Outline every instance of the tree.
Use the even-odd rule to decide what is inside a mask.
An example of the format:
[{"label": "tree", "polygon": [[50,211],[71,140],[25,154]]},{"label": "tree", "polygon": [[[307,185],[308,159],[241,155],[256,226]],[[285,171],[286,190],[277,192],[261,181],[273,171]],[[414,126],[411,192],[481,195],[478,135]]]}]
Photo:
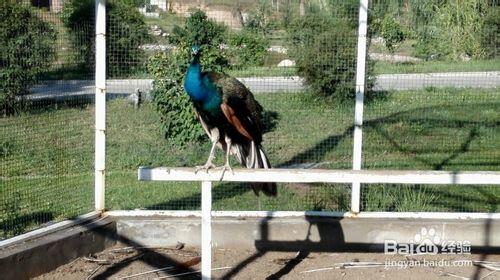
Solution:
[{"label": "tree", "polygon": [[472,58],[482,58],[487,55],[483,45],[481,36],[485,33],[483,29],[487,10],[493,8],[488,4],[489,0],[479,0],[457,1],[438,0],[430,1],[419,0],[410,2],[412,23],[416,34],[415,55],[427,59],[437,59],[442,58],[454,60],[461,60],[467,57]]},{"label": "tree", "polygon": [[[139,48],[142,44],[149,42],[151,38],[148,32],[148,29],[143,17],[136,8],[122,1],[115,0],[113,1],[107,1],[107,21],[106,28],[107,38],[106,42],[107,58],[107,66],[108,76],[114,77],[121,76],[126,76],[141,70],[146,59],[144,51]],[[95,41],[93,28],[95,19],[94,4],[94,0],[68,0],[63,9],[61,15],[62,20],[64,24],[70,31],[70,39],[76,52],[74,62],[82,68],[86,73],[92,73],[95,67],[94,52]],[[136,4],[140,1],[128,1],[131,2]]]},{"label": "tree", "polygon": [[30,8],[14,0],[0,0],[0,46],[0,109],[2,115],[13,113],[17,104],[16,97],[27,93],[29,86],[33,84],[40,73],[48,68],[55,58],[55,52],[53,43],[56,37],[56,33],[51,25],[43,21],[34,14]]},{"label": "tree", "polygon": [[186,21],[185,27],[175,26],[169,42],[178,47],[169,53],[159,53],[149,59],[148,69],[154,78],[154,86],[152,92],[153,101],[160,116],[162,125],[165,132],[165,137],[177,146],[181,146],[203,139],[204,133],[195,115],[191,102],[183,87],[183,79],[188,67],[191,47],[196,44],[203,50],[202,63],[204,70],[221,72],[230,64],[225,51],[220,49],[220,45],[225,41],[226,28],[212,20],[209,20],[204,12],[196,9]]},{"label": "tree", "polygon": [[[288,31],[289,51],[290,57],[295,60],[298,74],[305,79],[306,83],[312,91],[319,96],[329,99],[334,99],[341,102],[353,100],[355,92],[355,86],[356,56],[357,52],[356,43],[356,29],[344,17],[338,18],[326,17],[322,15],[317,15],[309,14],[305,16],[297,19],[290,24]],[[371,76],[372,67],[370,62],[368,62],[368,76]],[[367,83],[367,89],[370,90],[372,84],[370,80]]]}]

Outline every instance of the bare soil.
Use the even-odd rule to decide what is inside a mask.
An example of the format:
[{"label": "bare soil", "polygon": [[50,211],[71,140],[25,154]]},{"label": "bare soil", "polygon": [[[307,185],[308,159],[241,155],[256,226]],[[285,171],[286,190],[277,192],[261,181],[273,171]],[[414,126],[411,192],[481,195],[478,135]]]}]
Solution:
[{"label": "bare soil", "polygon": [[[218,279],[427,279],[500,279],[500,255],[453,255],[391,256],[380,253],[355,253],[261,252],[232,249],[214,249],[213,254],[213,278]],[[198,248],[135,248],[116,246],[100,253],[83,258],[79,258],[47,274],[37,277],[38,280],[47,279],[163,279],[199,279],[200,257]],[[394,266],[385,266],[392,261]],[[414,267],[403,267],[406,264]]]}]

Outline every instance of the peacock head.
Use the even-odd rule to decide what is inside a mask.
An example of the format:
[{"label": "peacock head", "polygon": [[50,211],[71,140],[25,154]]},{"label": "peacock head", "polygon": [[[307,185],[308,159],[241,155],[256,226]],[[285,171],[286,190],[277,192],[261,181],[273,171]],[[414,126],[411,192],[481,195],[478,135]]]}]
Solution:
[{"label": "peacock head", "polygon": [[194,45],[191,49],[191,53],[193,57],[198,56],[201,54],[201,49],[198,45]]}]

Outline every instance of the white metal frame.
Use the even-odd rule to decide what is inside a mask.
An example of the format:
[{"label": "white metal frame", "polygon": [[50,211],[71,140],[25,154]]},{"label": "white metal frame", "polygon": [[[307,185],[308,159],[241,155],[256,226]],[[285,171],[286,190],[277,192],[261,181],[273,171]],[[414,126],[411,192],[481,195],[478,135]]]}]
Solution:
[{"label": "white metal frame", "polygon": [[106,0],[95,0],[95,14],[96,21],[95,36],[96,42],[95,47],[96,53],[95,57],[96,61],[95,76],[95,167],[95,188],[94,192],[95,206],[95,211],[104,211],[105,207],[105,171],[106,139]]},{"label": "white metal frame", "polygon": [[[378,219],[382,218],[397,219],[407,218],[408,219],[442,219],[465,220],[475,220],[479,219],[500,220],[500,213],[450,212],[361,212],[357,214],[351,212],[333,211],[244,211],[211,211],[211,217],[247,218],[270,218],[303,217],[319,217],[342,218],[363,218]],[[202,211],[171,210],[115,210],[105,212],[103,215],[113,217],[166,217],[179,218],[202,217]]]},{"label": "white metal frame", "polygon": [[[260,182],[319,183],[352,183],[351,204],[350,212],[280,211],[212,211],[212,182],[220,180],[220,172],[213,171],[195,173],[194,169],[184,168],[139,168],[138,173],[139,180],[168,181],[197,181],[202,182],[202,211],[117,211],[103,212],[109,216],[160,216],[183,217],[194,216],[202,218],[202,279],[211,279],[211,220],[212,216],[237,217],[284,217],[313,216],[336,217],[393,218],[465,219],[500,219],[500,213],[463,213],[417,212],[396,213],[392,212],[360,212],[360,183],[443,184],[461,184],[480,185],[489,184],[500,185],[500,172],[460,172],[438,171],[413,171],[361,170],[362,156],[362,131],[366,68],[368,0],[360,0],[358,34],[356,82],[356,98],[355,107],[353,145],[353,170],[308,170],[286,169],[254,170],[234,170],[234,174],[227,171],[222,181]],[[95,146],[95,213],[104,211],[105,174],[106,116],[106,20],[106,0],[95,0],[96,6],[96,51]]]},{"label": "white metal frame", "polygon": [[327,170],[311,169],[307,170],[301,169],[261,169],[257,170],[237,169],[232,172],[226,172],[222,179],[220,170],[210,170],[206,172],[196,172],[194,168],[168,168],[164,167],[154,168],[141,167],[138,171],[138,180],[145,181],[195,181],[202,182],[202,200],[201,211],[113,211],[105,214],[113,216],[173,216],[180,217],[197,216],[202,218],[202,279],[211,279],[211,250],[212,246],[211,231],[211,220],[212,216],[239,217],[279,217],[302,216],[347,217],[384,218],[419,218],[442,219],[500,219],[500,213],[454,213],[432,212],[408,212],[402,213],[380,212],[359,212],[360,206],[359,197],[356,205],[350,205],[359,211],[339,212],[290,211],[286,212],[250,211],[211,211],[212,197],[211,189],[213,181],[242,182],[270,182],[293,183],[356,183],[423,184],[435,184],[444,186],[450,184],[485,185],[500,185],[500,172],[484,171],[480,172],[430,171],[408,170]]},{"label": "white metal frame", "polygon": [[[357,58],[356,79],[356,86],[354,126],[353,141],[353,170],[361,170],[362,158],[362,130],[363,118],[364,98],[365,86],[366,64],[367,42],[367,31],[368,9],[368,0],[360,0],[358,26]],[[351,196],[351,211],[358,214],[360,210],[359,206],[360,198],[360,182],[356,181],[352,181]]]},{"label": "white metal frame", "polygon": [[318,169],[281,169],[277,168],[269,169],[236,169],[231,172],[225,172],[221,181],[221,170],[210,170],[207,172],[195,172],[195,168],[170,168],[162,167],[156,168],[140,167],[138,171],[138,179],[142,181],[215,181],[238,182],[269,182],[292,183],[350,183],[355,182],[370,184],[377,183],[400,184],[436,184],[440,185],[453,184],[481,185],[500,184],[500,172],[492,171],[433,171],[411,170],[340,170]]}]

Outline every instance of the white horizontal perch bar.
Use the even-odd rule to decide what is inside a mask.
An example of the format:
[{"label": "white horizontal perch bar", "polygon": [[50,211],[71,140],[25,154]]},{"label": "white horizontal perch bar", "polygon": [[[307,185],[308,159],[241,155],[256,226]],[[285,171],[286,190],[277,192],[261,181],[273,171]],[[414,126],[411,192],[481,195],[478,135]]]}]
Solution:
[{"label": "white horizontal perch bar", "polygon": [[[428,171],[406,170],[331,170],[309,169],[235,169],[233,174],[229,171],[225,172],[222,181],[241,182],[271,182],[294,183],[352,183],[353,181],[365,183],[438,184],[500,185],[500,172],[488,171],[475,172],[461,171]],[[219,181],[221,176],[221,169],[209,170],[208,172],[200,171],[196,173],[194,168],[172,168],[160,167],[156,168],[140,167],[138,171],[138,179],[144,181]]]},{"label": "white horizontal perch bar", "polygon": [[[383,218],[412,218],[435,219],[496,219],[500,220],[500,213],[496,213],[450,212],[361,212],[357,214],[349,212],[333,211],[212,211],[210,216],[217,217],[252,218],[261,218],[300,217],[331,217],[354,218],[372,218],[376,219]],[[115,210],[106,212],[105,216],[118,217],[167,217],[186,218],[201,217],[201,211],[173,210]]]}]

